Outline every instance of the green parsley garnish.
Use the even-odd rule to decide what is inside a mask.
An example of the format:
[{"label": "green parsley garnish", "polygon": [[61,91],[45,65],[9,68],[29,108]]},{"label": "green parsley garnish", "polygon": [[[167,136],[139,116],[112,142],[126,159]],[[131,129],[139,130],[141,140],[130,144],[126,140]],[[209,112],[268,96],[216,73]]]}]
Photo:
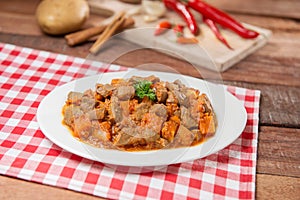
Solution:
[{"label": "green parsley garnish", "polygon": [[152,82],[145,80],[144,81],[140,81],[135,84],[134,83],[135,93],[138,98],[142,99],[146,96],[147,97],[151,100],[154,101],[156,99],[156,95],[153,89],[150,88],[150,87],[152,84]]}]

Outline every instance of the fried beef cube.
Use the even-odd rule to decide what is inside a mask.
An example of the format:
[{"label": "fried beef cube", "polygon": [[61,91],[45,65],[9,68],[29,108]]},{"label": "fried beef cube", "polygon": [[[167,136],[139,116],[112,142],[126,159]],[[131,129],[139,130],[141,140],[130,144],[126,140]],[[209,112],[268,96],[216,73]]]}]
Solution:
[{"label": "fried beef cube", "polygon": [[153,75],[146,77],[145,79],[153,83],[154,85],[157,81],[158,82],[161,80],[159,78]]},{"label": "fried beef cube", "polygon": [[88,116],[89,115],[81,115],[80,117],[76,118],[75,118],[73,126],[74,132],[75,137],[84,138],[84,139],[88,137],[92,131],[92,124]]},{"label": "fried beef cube", "polygon": [[63,119],[65,124],[69,126],[72,126],[75,118],[76,118],[82,115],[83,113],[79,106],[77,106],[72,104],[70,105],[65,105],[63,109],[64,119]]},{"label": "fried beef cube", "polygon": [[[167,101],[169,103],[179,103],[180,106],[185,105],[183,106],[188,106],[187,103],[186,99],[186,95],[184,91],[184,88],[180,88],[179,85],[175,84],[176,83],[171,83],[167,82],[166,85],[169,91],[168,94],[169,95]],[[170,96],[171,95],[173,96]]]},{"label": "fried beef cube", "polygon": [[135,90],[133,86],[119,86],[118,88],[117,86],[116,92],[117,90],[116,94],[117,98],[123,101],[131,99],[134,95],[135,94]]},{"label": "fried beef cube", "polygon": [[166,121],[162,118],[153,113],[146,113],[141,121],[141,124],[142,128],[147,129],[153,130],[155,133],[159,135],[160,132],[164,122]]},{"label": "fried beef cube", "polygon": [[173,92],[169,91],[168,92],[168,96],[166,100],[167,103],[176,104],[178,103],[178,101],[176,97]]},{"label": "fried beef cube", "polygon": [[196,128],[198,127],[198,123],[197,120],[192,117],[191,114],[190,110],[183,106],[181,106],[181,118],[180,116],[182,125],[189,129]]},{"label": "fried beef cube", "polygon": [[99,123],[98,121],[93,121],[93,134],[92,132],[93,137],[94,137],[101,141],[109,141],[111,138],[111,125],[107,121]]},{"label": "fried beef cube", "polygon": [[158,82],[153,85],[153,89],[155,90],[156,97],[158,102],[160,103],[164,103],[166,100],[168,96],[168,92],[163,82]]},{"label": "fried beef cube", "polygon": [[96,93],[100,95],[101,97],[106,98],[112,95],[113,91],[115,88],[115,87],[109,84],[101,85],[103,84],[97,84],[96,87]]},{"label": "fried beef cube", "polygon": [[181,146],[190,146],[193,142],[195,137],[194,133],[184,126],[182,125],[180,125],[178,129],[175,137],[173,141],[174,142],[173,146],[174,144],[176,147]]},{"label": "fried beef cube", "polygon": [[153,130],[157,135],[159,135],[162,128],[163,124],[167,119],[167,111],[166,106],[165,106],[162,104],[155,104],[149,109],[149,113],[145,114],[142,120],[141,126],[145,127],[145,128]]},{"label": "fried beef cube", "polygon": [[141,103],[136,105],[133,113],[132,116],[134,120],[141,121],[144,115],[149,112],[149,108],[151,107],[151,102],[149,101],[147,102],[141,102]]},{"label": "fried beef cube", "polygon": [[91,120],[101,120],[105,118],[107,112],[105,108],[103,107],[95,109],[94,109],[88,112],[89,118]]},{"label": "fried beef cube", "polygon": [[143,129],[136,127],[124,127],[119,133],[115,139],[114,141],[114,145],[119,146],[130,146],[130,145],[134,146],[141,145],[145,145],[154,142],[161,137],[151,129]]},{"label": "fried beef cube", "polygon": [[163,104],[155,104],[150,108],[149,113],[154,113],[158,116],[162,118],[164,120],[166,120],[167,116],[167,109],[165,105]]},{"label": "fried beef cube", "polygon": [[114,145],[119,147],[128,145],[133,144],[132,139],[133,141],[133,136],[129,134],[125,133],[121,131],[119,131],[117,135],[114,138],[113,143]]},{"label": "fried beef cube", "polygon": [[138,82],[145,81],[145,80],[148,81],[152,82],[154,84],[157,82],[161,81],[160,80],[159,78],[153,75],[146,77],[132,76],[128,81],[129,83],[133,83],[134,84]]},{"label": "fried beef cube", "polygon": [[136,125],[134,121],[129,118],[125,118],[120,122],[119,129],[119,133],[115,136],[114,141],[114,145],[119,146],[125,146],[141,144],[146,145],[146,144],[155,143],[160,137],[160,132],[163,124],[167,118],[167,114],[166,107],[161,104],[156,104],[149,108],[149,112],[145,113],[141,121],[141,125]]},{"label": "fried beef cube", "polygon": [[96,103],[94,98],[89,97],[87,96],[83,96],[81,100],[81,102],[80,107],[83,112],[86,113],[92,110],[93,109],[94,109]]},{"label": "fried beef cube", "polygon": [[119,125],[117,129],[118,130],[117,135],[114,136],[113,140],[113,144],[119,147],[125,146],[129,146],[131,145],[145,143],[145,139],[144,138],[142,134],[141,136],[141,129],[129,118],[124,118],[120,124]]},{"label": "fried beef cube", "polygon": [[92,98],[94,98],[94,94],[95,95],[92,89],[89,89],[87,90],[83,93],[85,97]]},{"label": "fried beef cube", "polygon": [[121,122],[123,120],[123,116],[122,109],[120,105],[119,99],[115,96],[113,95],[111,98],[110,107],[109,111],[112,113],[110,113],[113,120],[117,123]]},{"label": "fried beef cube", "polygon": [[173,83],[167,82],[166,83],[166,87],[169,91],[173,91],[177,90],[178,91],[179,90],[179,86]]},{"label": "fried beef cube", "polygon": [[83,93],[77,92],[69,92],[68,94],[67,101],[69,104],[73,104],[80,105],[82,97],[83,97]]}]

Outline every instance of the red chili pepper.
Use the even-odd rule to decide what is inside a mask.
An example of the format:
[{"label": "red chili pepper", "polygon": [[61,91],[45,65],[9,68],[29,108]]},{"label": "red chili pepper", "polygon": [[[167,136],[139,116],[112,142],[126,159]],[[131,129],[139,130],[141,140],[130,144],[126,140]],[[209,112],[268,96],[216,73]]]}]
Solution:
[{"label": "red chili pepper", "polygon": [[176,0],[163,0],[164,5],[169,9],[174,11],[176,12],[184,19],[192,33],[195,35],[198,35],[199,31],[199,29],[196,21],[194,17],[187,6],[184,4]]},{"label": "red chili pepper", "polygon": [[183,36],[184,26],[179,24],[175,25],[173,29],[177,37],[182,37]]},{"label": "red chili pepper", "polygon": [[161,21],[163,22],[160,22],[157,26],[154,34],[156,35],[160,35],[164,33],[169,29],[171,29],[172,25],[170,22],[166,21]]},{"label": "red chili pepper", "polygon": [[239,35],[244,38],[250,39],[251,38],[255,38],[260,34],[256,32],[251,30],[246,29],[245,27],[230,16],[222,11],[200,0],[188,0],[187,2],[187,6],[199,12],[205,17],[219,24],[224,27],[228,28],[235,32]]},{"label": "red chili pepper", "polygon": [[204,22],[208,25],[218,39],[230,49],[233,50],[233,48],[229,45],[227,41],[220,32],[217,26],[214,21],[213,21],[210,19],[203,17]]}]

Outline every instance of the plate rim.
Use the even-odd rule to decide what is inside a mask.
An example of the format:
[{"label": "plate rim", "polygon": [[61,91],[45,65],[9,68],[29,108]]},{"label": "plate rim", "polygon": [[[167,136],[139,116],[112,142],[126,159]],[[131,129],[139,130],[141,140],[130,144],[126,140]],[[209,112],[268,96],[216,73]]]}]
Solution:
[{"label": "plate rim", "polygon": [[[134,70],[128,70],[130,71],[114,72],[108,72],[100,74],[97,74],[73,80],[62,85],[56,87],[42,99],[38,107],[37,114],[37,121],[42,132],[50,141],[69,152],[91,160],[98,161],[107,164],[119,165],[122,166],[137,167],[160,166],[186,162],[202,158],[215,153],[223,149],[234,142],[242,133],[246,125],[247,119],[247,113],[243,103],[225,89],[223,85],[211,83],[207,81],[184,75],[165,72]],[[240,109],[240,114],[243,118],[238,131],[233,135],[227,143],[219,145],[218,148],[214,148],[210,151],[201,155],[202,156],[193,155],[193,153],[201,153],[202,149],[208,141],[215,139],[219,139],[214,136],[204,143],[190,147],[185,147],[170,149],[131,152],[107,149],[100,149],[84,143],[74,138],[66,127],[61,122],[60,124],[73,139],[75,141],[84,147],[80,149],[75,149],[61,142],[44,126],[43,113],[45,106],[49,101],[53,95],[59,91],[69,87],[81,81],[97,79],[97,77],[102,76],[122,77],[127,73],[136,73],[136,72],[145,74],[145,76],[153,74],[159,77],[163,75],[168,76],[174,76],[180,78],[190,79],[193,81],[201,82],[201,84],[207,84],[214,87],[219,87],[223,88],[225,96],[229,98],[234,99],[241,110]],[[184,156],[175,161],[173,157],[168,160],[169,161],[157,160],[152,163],[144,159],[145,154],[153,158],[158,155],[168,156],[170,152],[175,154],[180,153]],[[106,157],[105,153],[110,153],[109,157],[117,158],[119,156],[130,155],[135,161],[126,162],[115,159],[113,160]],[[91,151],[100,151],[100,158],[91,155]],[[138,161],[143,159],[144,163]],[[88,89],[93,89],[91,85]],[[63,107],[59,107],[60,112]],[[218,124],[217,131],[220,129]],[[85,148],[85,152],[81,151]],[[173,162],[169,160],[173,158]],[[65,95],[65,100],[66,98],[67,92]],[[61,115],[61,121],[62,119],[62,113]]]}]

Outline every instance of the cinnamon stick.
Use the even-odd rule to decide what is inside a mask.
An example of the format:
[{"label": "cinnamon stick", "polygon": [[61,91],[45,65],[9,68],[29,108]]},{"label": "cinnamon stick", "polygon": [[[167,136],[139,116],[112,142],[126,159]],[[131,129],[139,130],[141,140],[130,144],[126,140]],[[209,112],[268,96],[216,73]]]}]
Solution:
[{"label": "cinnamon stick", "polygon": [[122,12],[116,16],[115,17],[111,23],[107,26],[103,32],[98,38],[97,40],[89,50],[91,54],[92,52],[93,54],[97,53],[102,45],[110,36],[114,34],[119,27],[124,23],[125,19],[125,12]]},{"label": "cinnamon stick", "polygon": [[[100,34],[106,29],[107,25],[100,25],[95,27],[87,28],[87,29],[72,33],[65,36],[66,41],[69,46],[74,46],[78,44],[80,44],[87,41],[91,38]],[[134,25],[134,19],[131,17],[129,17],[125,19],[124,23],[118,28],[116,32],[118,32],[128,28]]]}]

